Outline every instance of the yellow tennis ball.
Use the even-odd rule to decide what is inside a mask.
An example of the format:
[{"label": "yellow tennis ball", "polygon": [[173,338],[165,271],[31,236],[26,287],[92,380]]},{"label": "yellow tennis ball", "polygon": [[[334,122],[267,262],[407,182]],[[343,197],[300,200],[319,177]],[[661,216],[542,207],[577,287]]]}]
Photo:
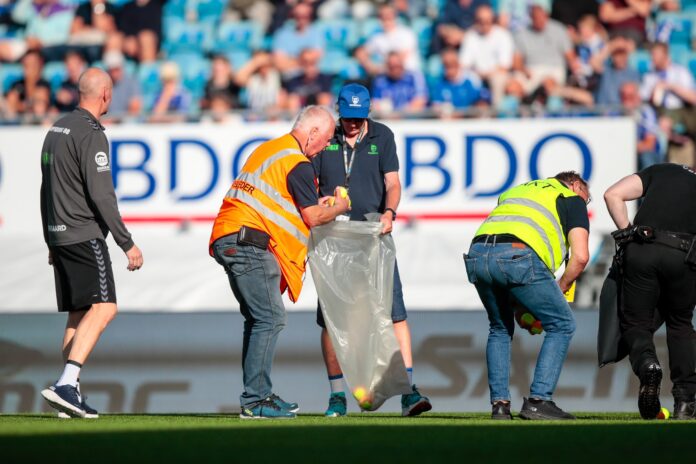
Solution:
[{"label": "yellow tennis ball", "polygon": [[353,390],[353,394],[355,398],[359,403],[363,401],[366,397],[367,396],[367,392],[365,388],[363,387],[357,387]]},{"label": "yellow tennis ball", "polygon": [[664,407],[661,407],[660,411],[657,416],[657,419],[660,420],[665,420],[669,419],[670,415],[670,413],[668,409]]},{"label": "yellow tennis ball", "polygon": [[347,198],[348,194],[348,192],[346,188],[344,187],[339,187],[339,191],[341,198]]}]

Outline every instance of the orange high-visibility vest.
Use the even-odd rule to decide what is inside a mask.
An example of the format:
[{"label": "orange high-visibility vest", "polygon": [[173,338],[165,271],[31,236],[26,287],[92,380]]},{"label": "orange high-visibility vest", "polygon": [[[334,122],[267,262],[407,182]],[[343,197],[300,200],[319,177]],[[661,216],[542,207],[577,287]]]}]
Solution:
[{"label": "orange high-visibility vest", "polygon": [[269,250],[277,258],[282,274],[280,293],[288,289],[290,299],[296,303],[302,289],[309,235],[309,228],[304,222],[297,206],[288,190],[287,177],[299,163],[309,162],[308,158],[303,154],[295,138],[289,134],[264,143],[251,154],[223,200],[222,205],[214,223],[210,240],[211,252],[213,242],[223,236],[235,233],[244,225],[265,232],[270,236]]}]

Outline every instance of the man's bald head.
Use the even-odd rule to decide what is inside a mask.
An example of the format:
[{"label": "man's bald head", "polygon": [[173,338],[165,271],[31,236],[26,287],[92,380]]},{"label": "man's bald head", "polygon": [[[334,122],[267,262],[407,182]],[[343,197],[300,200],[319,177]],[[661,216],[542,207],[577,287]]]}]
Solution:
[{"label": "man's bald head", "polygon": [[107,112],[111,102],[113,83],[111,78],[108,73],[98,68],[91,67],[87,69],[80,77],[78,83],[78,88],[80,99],[79,106],[89,110],[94,116],[99,117]]},{"label": "man's bald head", "polygon": [[318,106],[308,106],[301,111],[294,124],[291,133],[299,142],[304,154],[310,158],[314,156],[324,149],[333,135],[336,122],[334,116],[325,108]]},{"label": "man's bald head", "polygon": [[83,72],[79,79],[78,84],[79,93],[81,99],[90,99],[99,98],[103,93],[104,89],[111,90],[112,86],[112,81],[110,76],[104,71],[98,68],[92,67]]}]

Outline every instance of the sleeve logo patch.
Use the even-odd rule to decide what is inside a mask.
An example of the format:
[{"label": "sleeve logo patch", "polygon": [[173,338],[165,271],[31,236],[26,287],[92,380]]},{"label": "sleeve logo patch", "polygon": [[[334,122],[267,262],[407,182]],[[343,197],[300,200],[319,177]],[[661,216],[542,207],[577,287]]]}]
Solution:
[{"label": "sleeve logo patch", "polygon": [[95,161],[98,167],[97,166],[97,171],[100,172],[111,170],[110,169],[108,157],[105,152],[98,152],[95,156]]}]

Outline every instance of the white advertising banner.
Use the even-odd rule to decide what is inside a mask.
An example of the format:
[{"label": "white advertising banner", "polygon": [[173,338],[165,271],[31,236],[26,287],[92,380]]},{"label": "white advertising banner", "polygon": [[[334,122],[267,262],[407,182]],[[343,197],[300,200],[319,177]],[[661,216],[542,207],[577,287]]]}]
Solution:
[{"label": "white advertising banner", "polygon": [[[596,201],[590,204],[592,246],[597,244],[601,234],[614,229],[601,197],[606,188],[621,177],[635,171],[635,125],[627,118],[589,118],[585,119],[464,120],[456,121],[388,121],[396,139],[403,192],[394,234],[407,307],[415,309],[481,309],[481,304],[472,285],[468,285],[461,257],[479,224],[495,205],[498,195],[511,186],[536,178],[548,177],[565,170],[577,170],[588,180]],[[111,167],[121,212],[145,257],[144,269],[135,273],[125,273],[125,257],[110,240],[121,310],[159,311],[226,310],[237,307],[222,269],[206,254],[210,226],[226,191],[247,157],[260,142],[289,132],[291,123],[239,123],[232,124],[120,125],[106,129],[111,145]],[[49,311],[56,307],[52,272],[47,265],[39,212],[40,162],[41,144],[48,128],[13,127],[0,130],[0,312]],[[287,309],[315,309],[316,296],[309,277],[299,302]]]}]

